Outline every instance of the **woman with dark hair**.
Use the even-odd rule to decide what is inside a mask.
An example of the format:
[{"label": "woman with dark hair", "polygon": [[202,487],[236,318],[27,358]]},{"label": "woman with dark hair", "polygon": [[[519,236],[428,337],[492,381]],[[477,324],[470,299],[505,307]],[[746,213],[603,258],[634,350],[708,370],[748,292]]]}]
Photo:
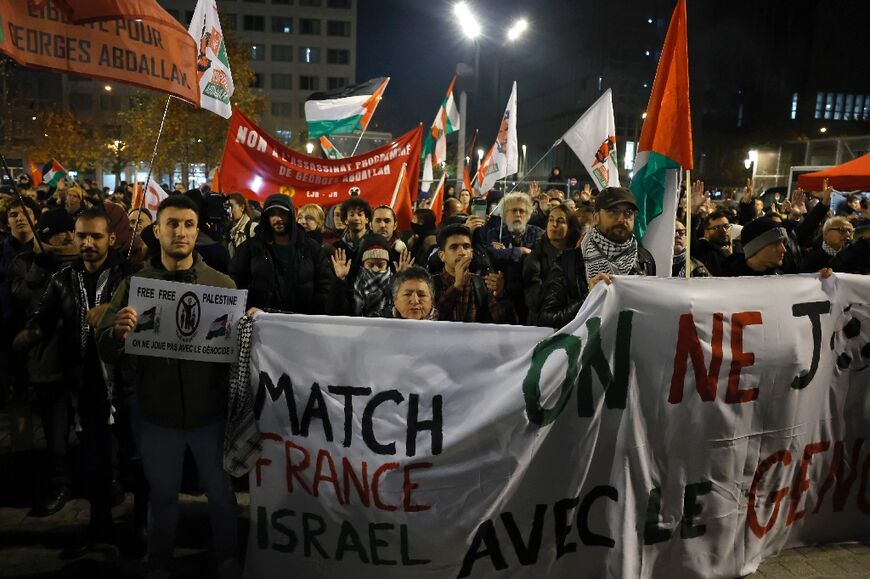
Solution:
[{"label": "woman with dark hair", "polygon": [[553,264],[564,250],[575,247],[581,236],[581,229],[579,221],[573,212],[564,205],[555,205],[549,212],[545,234],[541,236],[523,263],[523,278],[525,290],[525,302],[529,312],[528,317],[528,325],[537,325],[542,295],[543,280],[546,279]]},{"label": "woman with dark hair", "polygon": [[228,198],[230,206],[230,217],[233,224],[228,233],[228,242],[227,246],[232,258],[238,246],[254,236],[256,223],[251,218],[251,211],[247,199],[239,193],[236,192],[228,194]]},{"label": "woman with dark hair", "polygon": [[424,264],[428,263],[429,255],[437,244],[435,219],[436,219],[435,213],[430,209],[418,209],[414,211],[411,222],[411,226],[413,234],[407,244],[408,250],[414,258],[414,263],[420,264]]}]

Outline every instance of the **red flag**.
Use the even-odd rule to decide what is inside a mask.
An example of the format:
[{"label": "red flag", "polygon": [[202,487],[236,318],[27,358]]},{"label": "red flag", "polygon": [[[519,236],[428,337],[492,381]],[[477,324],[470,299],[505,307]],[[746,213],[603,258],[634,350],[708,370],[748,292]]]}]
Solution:
[{"label": "red flag", "polygon": [[375,111],[390,80],[388,76],[381,85],[375,92],[366,102],[363,106],[366,110],[361,119],[360,124],[363,130],[366,129]]},{"label": "red flag", "polygon": [[39,186],[42,182],[42,171],[32,160],[28,160],[29,174],[31,178],[33,187]]},{"label": "red flag", "polygon": [[693,152],[689,95],[688,53],[686,4],[685,0],[679,0],[674,10],[662,50],[654,81],[638,146],[638,152],[651,151],[660,154],[677,163],[686,170],[693,169]]},{"label": "red flag", "polygon": [[413,212],[411,197],[411,192],[409,183],[411,180],[408,175],[407,164],[403,164],[394,191],[393,198],[390,205],[393,209],[396,216],[397,226],[400,231],[406,231],[410,229],[411,220]]},{"label": "red flag", "polygon": [[474,195],[474,191],[472,183],[470,176],[470,169],[467,163],[464,168],[463,183],[463,188],[473,195]]},{"label": "red flag", "polygon": [[434,193],[431,198],[430,208],[435,214],[435,222],[440,225],[443,216],[444,196],[446,174],[446,170],[441,177]]}]

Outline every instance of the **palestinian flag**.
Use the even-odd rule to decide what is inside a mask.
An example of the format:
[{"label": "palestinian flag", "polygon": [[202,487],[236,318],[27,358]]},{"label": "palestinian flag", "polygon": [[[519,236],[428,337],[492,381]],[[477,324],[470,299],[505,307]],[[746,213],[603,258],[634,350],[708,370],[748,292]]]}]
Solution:
[{"label": "palestinian flag", "polygon": [[366,128],[378,104],[389,81],[389,77],[380,77],[360,84],[344,87],[327,92],[313,93],[306,102],[304,106],[309,138],[330,134],[346,134]]},{"label": "palestinian flag", "polygon": [[446,136],[460,129],[460,115],[453,94],[456,77],[455,75],[449,86],[429,133],[426,138],[421,156],[422,159],[428,154],[434,152],[434,160],[436,164],[446,160]]},{"label": "palestinian flag", "polygon": [[205,339],[208,340],[228,335],[229,331],[228,326],[228,314],[225,314],[213,321]]},{"label": "palestinian flag", "polygon": [[28,172],[31,178],[32,184],[34,188],[38,186],[42,183],[42,171],[32,160],[28,160]]},{"label": "palestinian flag", "polygon": [[53,187],[56,187],[61,178],[66,177],[67,173],[66,169],[56,160],[52,159],[53,160],[42,167],[42,182],[43,182]]},{"label": "palestinian flag", "polygon": [[159,328],[159,315],[157,309],[157,305],[143,312],[139,317],[139,320],[135,329],[134,333],[152,330],[156,332]]},{"label": "palestinian flag", "polygon": [[686,6],[685,0],[678,0],[668,29],[657,70],[640,138],[634,172],[630,188],[636,199],[639,209],[635,224],[635,235],[655,257],[657,273],[661,277],[670,277],[673,254],[673,239],[679,188],[679,171],[681,167],[690,171],[693,166],[693,154],[689,94]]},{"label": "palestinian flag", "polygon": [[324,154],[326,158],[336,160],[344,158],[344,156],[330,140],[325,136],[320,136],[319,139],[321,149]]}]

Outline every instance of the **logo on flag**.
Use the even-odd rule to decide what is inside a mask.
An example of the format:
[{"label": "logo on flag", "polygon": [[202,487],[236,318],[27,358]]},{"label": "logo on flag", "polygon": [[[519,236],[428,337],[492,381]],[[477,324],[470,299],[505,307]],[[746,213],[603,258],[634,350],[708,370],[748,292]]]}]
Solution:
[{"label": "logo on flag", "polygon": [[225,118],[229,118],[233,112],[230,101],[234,88],[229,62],[215,2],[211,0],[199,0],[193,14],[188,32],[198,46],[198,51],[196,65],[201,107],[216,113]]},{"label": "logo on flag", "polygon": [[609,180],[608,160],[612,160],[613,164],[616,165],[616,140],[615,136],[611,135],[601,144],[595,155],[595,160],[592,164],[592,175],[598,182],[599,190],[608,186]]},{"label": "logo on flag", "polygon": [[159,306],[154,306],[143,312],[140,316],[136,327],[134,333],[149,331],[158,332],[160,325],[160,317]]},{"label": "logo on flag", "polygon": [[619,186],[614,116],[612,102],[612,92],[608,88],[561,138],[572,150],[592,177],[599,191],[609,186]]}]

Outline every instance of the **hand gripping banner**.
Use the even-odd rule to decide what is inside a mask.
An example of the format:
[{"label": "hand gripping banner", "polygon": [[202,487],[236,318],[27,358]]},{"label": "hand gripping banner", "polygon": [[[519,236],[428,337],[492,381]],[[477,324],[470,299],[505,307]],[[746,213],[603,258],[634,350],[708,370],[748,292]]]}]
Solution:
[{"label": "hand gripping banner", "polygon": [[870,538],[870,339],[870,279],[842,274],[821,282],[816,276],[678,280],[617,277],[612,287],[599,284],[573,322],[555,333],[542,329],[443,322],[314,317],[265,314],[255,317],[251,354],[251,391],[264,449],[251,477],[251,525],[246,562],[247,578],[275,577],[290,569],[303,577],[729,577],[749,575],[763,559],[791,546]]}]

